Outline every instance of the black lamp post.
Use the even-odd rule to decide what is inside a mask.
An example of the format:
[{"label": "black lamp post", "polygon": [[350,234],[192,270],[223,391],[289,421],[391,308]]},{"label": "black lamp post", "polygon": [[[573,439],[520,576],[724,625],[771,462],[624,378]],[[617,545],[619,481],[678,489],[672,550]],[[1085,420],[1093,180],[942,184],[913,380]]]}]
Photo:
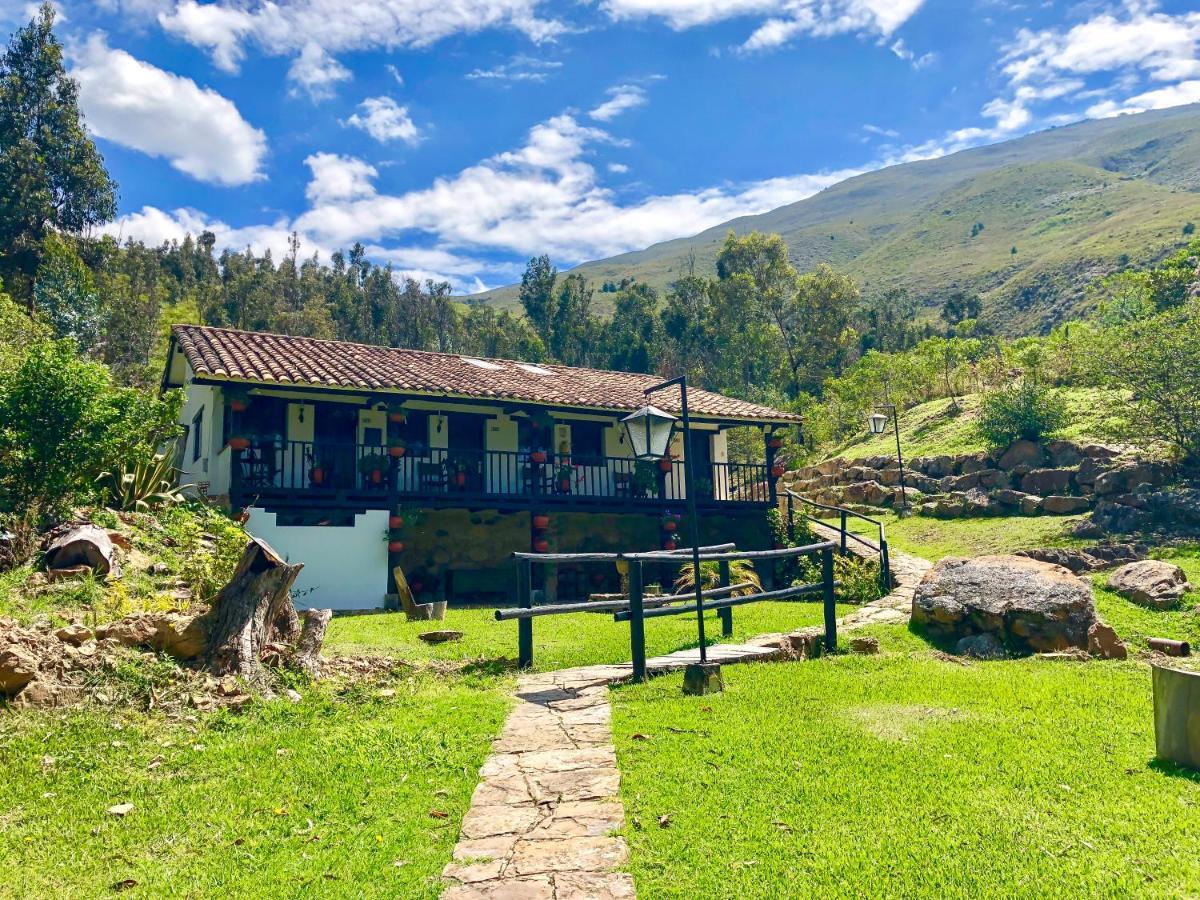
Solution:
[{"label": "black lamp post", "polygon": [[[901,503],[897,513],[902,516],[908,509],[903,463],[899,431],[897,405],[888,403],[876,406],[875,410],[886,410],[890,411],[895,437],[900,480]],[[868,423],[872,434],[880,435],[886,433],[888,421],[888,416],[880,412],[876,412],[868,417]]]},{"label": "black lamp post", "polygon": [[[703,608],[703,592],[700,561],[700,543],[699,524],[693,480],[691,438],[686,376],[680,376],[644,390],[644,396],[649,397],[652,393],[678,385],[681,393],[681,412],[684,452],[683,464],[685,493],[690,523],[700,658],[702,664],[707,663]],[[667,454],[676,424],[680,420],[658,408],[648,404],[623,419],[629,438],[634,457],[641,460],[661,459]]]}]

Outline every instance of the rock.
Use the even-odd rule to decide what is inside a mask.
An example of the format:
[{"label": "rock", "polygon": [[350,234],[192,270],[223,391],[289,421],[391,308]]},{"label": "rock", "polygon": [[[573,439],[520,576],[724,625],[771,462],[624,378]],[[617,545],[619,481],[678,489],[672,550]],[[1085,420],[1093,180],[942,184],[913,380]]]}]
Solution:
[{"label": "rock", "polygon": [[999,488],[1007,488],[1010,484],[1011,476],[1006,472],[999,469],[987,469],[978,473],[979,483],[981,487],[994,489]]},{"label": "rock", "polygon": [[1088,629],[1088,652],[1092,655],[1104,659],[1110,659],[1125,660],[1128,655],[1127,647],[1119,638],[1113,628],[1105,623],[1098,621]]},{"label": "rock", "polygon": [[980,482],[978,473],[968,473],[957,476],[949,476],[942,479],[940,483],[940,489],[946,492],[959,492],[966,491],[979,486]]},{"label": "rock", "polygon": [[1071,534],[1076,537],[1085,538],[1103,538],[1106,533],[1104,528],[1094,521],[1084,519],[1074,523],[1071,529]]},{"label": "rock", "polygon": [[928,476],[939,478],[954,474],[956,468],[954,459],[950,456],[946,455],[928,458],[922,471]]},{"label": "rock", "polygon": [[1021,511],[1024,515],[1037,515],[1042,512],[1044,501],[1041,497],[1027,494],[1022,498],[1020,507]]},{"label": "rock", "polygon": [[175,613],[133,615],[96,628],[97,641],[114,640],[125,646],[145,646],[181,659],[195,658],[205,652],[208,638],[207,623],[202,617]]},{"label": "rock", "polygon": [[942,498],[934,503],[933,515],[938,518],[959,518],[966,514],[967,507],[966,498],[962,495]]},{"label": "rock", "polygon": [[1045,512],[1056,515],[1067,515],[1085,512],[1091,508],[1089,498],[1053,495],[1044,498],[1043,507]]},{"label": "rock", "polygon": [[1185,574],[1179,566],[1159,560],[1144,560],[1123,565],[1110,576],[1106,585],[1109,589],[1138,604],[1154,608],[1168,608],[1176,605],[1190,587]]},{"label": "rock", "polygon": [[120,532],[111,530],[107,532],[109,540],[117,547],[125,551],[132,550],[132,541],[129,536]]},{"label": "rock", "polygon": [[1061,495],[1067,493],[1071,488],[1072,471],[1063,469],[1034,469],[1021,479],[1021,489],[1026,493],[1044,496],[1051,494]]},{"label": "rock", "polygon": [[982,660],[998,660],[1007,658],[1007,652],[1001,642],[992,633],[983,633],[960,639],[955,646],[955,654]]},{"label": "rock", "polygon": [[13,644],[0,648],[0,692],[11,696],[21,690],[33,680],[38,670],[38,660],[26,648]]},{"label": "rock", "polygon": [[1080,463],[1075,475],[1076,483],[1084,490],[1093,490],[1096,480],[1111,468],[1106,462],[1086,457]]},{"label": "rock", "polygon": [[1002,506],[1019,509],[1024,499],[1029,496],[1023,492],[1006,488],[993,492],[993,499]]},{"label": "rock", "polygon": [[840,458],[834,458],[832,459],[823,461],[814,467],[818,475],[827,476],[835,475],[841,469],[845,462]]},{"label": "rock", "polygon": [[92,569],[86,565],[78,565],[74,566],[48,569],[45,574],[47,583],[55,583],[72,580],[76,578],[81,578],[86,576],[92,574]]},{"label": "rock", "polygon": [[925,575],[914,594],[911,619],[935,637],[959,639],[988,632],[1006,646],[1023,653],[1052,651],[1087,647],[1087,630],[1097,619],[1090,588],[1065,568],[1016,555],[994,555],[969,560],[947,556]]},{"label": "rock", "polygon": [[153,626],[146,617],[138,616],[133,616],[98,626],[95,631],[97,641],[114,640],[122,645],[134,647],[148,644],[155,631]]},{"label": "rock", "polygon": [[871,655],[879,653],[879,642],[877,638],[869,637],[855,637],[850,640],[849,645],[850,651],[854,653]]},{"label": "rock", "polygon": [[15,702],[22,706],[28,707],[47,708],[57,705],[59,698],[59,691],[51,684],[41,680],[34,680],[29,683],[16,695]]},{"label": "rock", "polygon": [[58,629],[55,633],[59,640],[77,647],[92,639],[93,635],[92,631],[85,626],[77,623],[72,623]]},{"label": "rock", "polygon": [[1147,545],[1135,544],[1117,544],[1082,549],[1074,548],[1037,548],[1018,551],[1018,555],[1062,566],[1076,573],[1095,571],[1120,562],[1143,559],[1148,551]]},{"label": "rock", "polygon": [[1021,439],[1014,442],[1001,456],[997,464],[1000,469],[1010,471],[1019,465],[1027,465],[1034,467],[1044,464],[1045,456],[1042,449],[1036,442]]},{"label": "rock", "polygon": [[963,475],[968,475],[977,474],[992,467],[990,458],[985,454],[980,453],[978,454],[971,454],[960,457],[957,467],[959,472]]},{"label": "rock", "polygon": [[458,641],[464,636],[464,632],[452,630],[437,630],[418,634],[419,639],[430,644],[438,644],[453,641]]},{"label": "rock", "polygon": [[1051,440],[1044,446],[1051,465],[1056,468],[1063,468],[1072,467],[1080,464],[1083,458],[1083,454],[1079,445],[1071,441],[1063,440]]}]

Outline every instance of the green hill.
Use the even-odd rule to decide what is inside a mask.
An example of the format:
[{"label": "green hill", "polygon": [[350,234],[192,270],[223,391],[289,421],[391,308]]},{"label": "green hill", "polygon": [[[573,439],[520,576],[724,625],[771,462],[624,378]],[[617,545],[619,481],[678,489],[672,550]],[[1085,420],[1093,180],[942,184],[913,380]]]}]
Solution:
[{"label": "green hill", "polygon": [[[711,272],[721,243],[729,230],[778,232],[786,240],[793,261],[802,271],[824,261],[856,277],[867,291],[902,286],[931,309],[956,289],[981,294],[985,318],[1005,334],[1041,332],[1077,313],[1085,301],[1083,289],[1093,278],[1129,263],[1151,262],[1183,243],[1183,225],[1200,221],[1200,104],[1182,107],[1066,126],[932,160],[893,166],[846,180],[810,198],[758,215],[732,220],[695,235],[577,267],[595,284],[630,277],[663,288],[684,272],[693,253],[697,272]],[[479,296],[505,307],[516,304],[516,287],[505,287]]]}]

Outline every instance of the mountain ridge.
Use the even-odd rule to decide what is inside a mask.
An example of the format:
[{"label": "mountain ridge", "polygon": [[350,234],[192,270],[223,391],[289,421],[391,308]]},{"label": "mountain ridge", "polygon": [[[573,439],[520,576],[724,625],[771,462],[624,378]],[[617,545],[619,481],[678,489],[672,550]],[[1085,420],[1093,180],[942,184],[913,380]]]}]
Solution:
[{"label": "mountain ridge", "polygon": [[[758,230],[782,234],[794,264],[803,272],[824,261],[857,278],[866,293],[904,287],[929,313],[955,290],[981,295],[985,320],[1009,334],[1043,332],[1087,308],[1085,285],[1094,278],[1130,263],[1152,263],[1184,242],[1183,225],[1200,220],[1200,103],[1186,106],[1067,125],[933,159],[889,166],[846,179],[806,199],[762,213],[729,220],[697,233],[572,268],[597,286],[630,277],[664,289],[694,261],[697,273],[711,273],[724,235]],[[509,307],[518,304],[515,284],[470,298]],[[605,294],[597,292],[596,301],[602,308]]]}]

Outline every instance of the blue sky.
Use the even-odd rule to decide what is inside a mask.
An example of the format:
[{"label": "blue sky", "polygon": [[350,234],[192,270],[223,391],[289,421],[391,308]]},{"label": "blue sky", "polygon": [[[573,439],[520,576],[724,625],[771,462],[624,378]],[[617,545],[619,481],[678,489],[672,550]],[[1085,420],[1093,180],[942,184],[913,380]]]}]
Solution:
[{"label": "blue sky", "polygon": [[[1126,0],[1069,3],[996,0],[473,0],[213,0],[59,0],[60,26],[85,113],[120,189],[120,217],[108,230],[154,243],[209,228],[223,245],[284,251],[290,231],[299,231],[305,256],[363,242],[374,259],[417,277],[446,278],[461,293],[512,282],[530,255],[548,252],[560,267],[696,232],[736,216],[761,212],[802,198],[856,172],[1009,138],[1054,124],[1200,100],[1200,14],[1193,3]],[[0,20],[9,31],[30,14],[27,0],[0,0]]]}]

